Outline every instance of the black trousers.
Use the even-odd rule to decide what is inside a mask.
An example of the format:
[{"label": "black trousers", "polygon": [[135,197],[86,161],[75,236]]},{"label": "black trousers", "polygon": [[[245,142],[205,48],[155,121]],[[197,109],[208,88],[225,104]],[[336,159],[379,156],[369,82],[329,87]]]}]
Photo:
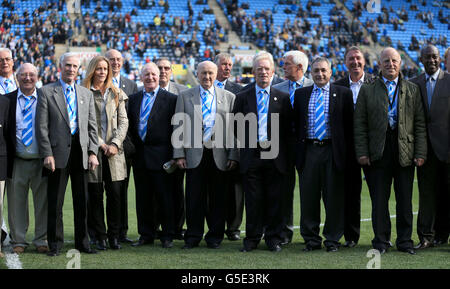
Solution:
[{"label": "black trousers", "polygon": [[[123,181],[112,181],[108,158],[100,152],[98,156],[102,158],[102,178],[103,182],[97,183],[88,183],[89,200],[88,201],[88,224],[89,232],[94,232],[95,239],[99,240],[114,239],[118,239],[120,230],[121,205],[121,201],[120,197]],[[106,211],[108,231],[106,231],[104,209],[103,194],[106,190]]]},{"label": "black trousers", "polygon": [[47,234],[48,243],[51,250],[62,248],[64,243],[63,212],[64,197],[69,177],[70,175],[72,192],[75,236],[75,248],[80,249],[85,249],[89,248],[89,242],[87,224],[87,200],[88,196],[87,185],[87,171],[84,170],[82,161],[83,157],[78,134],[72,137],[70,156],[69,155],[68,163],[65,168],[57,168],[54,172],[44,169],[44,174],[48,176],[48,211]]},{"label": "black trousers", "polygon": [[244,239],[244,247],[251,248],[256,248],[264,234],[265,242],[270,248],[282,242],[281,234],[283,226],[282,217],[282,191],[285,179],[285,175],[279,172],[276,167],[273,160],[264,160],[254,158],[251,163],[248,170],[243,177],[243,183],[245,195],[246,225],[246,236]]},{"label": "black trousers", "polygon": [[290,165],[288,173],[285,177],[285,182],[283,190],[282,207],[283,221],[282,238],[285,240],[291,241],[293,237],[294,226],[293,225],[293,215],[294,211],[293,206],[294,198],[294,194],[296,179],[296,174],[295,165]]},{"label": "black trousers", "polygon": [[162,232],[160,236],[160,241],[172,241],[175,231],[175,226],[173,210],[173,188],[172,184],[173,180],[172,175],[167,174],[163,169],[159,170],[151,170],[133,167],[136,192],[136,209],[137,215],[138,231],[141,240],[152,241],[155,239],[156,229],[156,220],[154,212],[154,201],[156,200],[158,208],[160,209]]},{"label": "black trousers", "polygon": [[361,167],[354,157],[347,167],[345,175],[345,190],[344,199],[345,197],[344,206],[345,213],[344,228],[344,236],[346,241],[353,241],[356,243],[358,243],[360,236],[361,203],[362,178],[361,175]]},{"label": "black trousers", "polygon": [[332,144],[330,143],[321,146],[310,143],[307,144],[305,154],[306,158],[303,170],[299,175],[300,183],[301,216],[300,221],[300,232],[306,243],[313,246],[318,246],[322,244],[322,239],[320,235],[320,200],[323,198],[326,216],[323,230],[324,242],[324,246],[338,246],[340,238],[343,236],[344,230],[344,172],[337,170],[333,160]]},{"label": "black trousers", "polygon": [[227,228],[225,233],[228,235],[235,234],[240,234],[240,227],[242,223],[244,204],[244,196],[242,184],[242,179],[238,168],[228,173],[228,180],[227,187],[228,191],[226,195],[227,198],[226,203],[226,222]]},{"label": "black trousers", "polygon": [[419,193],[419,210],[417,222],[417,232],[421,242],[426,241],[432,242],[435,238],[437,239],[448,240],[450,228],[448,213],[450,210],[449,185],[447,181],[450,177],[449,165],[439,160],[433,150],[430,143],[428,143],[428,151],[427,160],[423,166],[417,169]]},{"label": "black trousers", "polygon": [[127,237],[128,227],[128,189],[131,170],[132,163],[132,159],[131,158],[126,156],[127,170],[127,177],[123,182],[122,187],[121,185],[120,200],[120,221],[119,238],[121,239]]},{"label": "black trousers", "polygon": [[184,236],[185,243],[193,244],[197,244],[202,240],[204,231],[204,221],[206,219],[209,230],[205,236],[206,243],[221,243],[224,237],[225,227],[225,209],[227,176],[227,172],[220,171],[216,166],[211,149],[203,148],[203,157],[198,167],[186,170],[186,214],[187,230]]},{"label": "black trousers", "polygon": [[390,243],[391,231],[391,225],[389,209],[389,200],[391,193],[391,185],[393,180],[396,203],[396,219],[397,237],[396,244],[397,248],[407,249],[413,247],[413,241],[411,240],[413,215],[412,212],[412,198],[414,175],[414,166],[401,167],[399,163],[398,144],[398,132],[389,130],[386,133],[386,140],[383,155],[381,159],[370,163],[372,165],[364,167],[364,171],[369,189],[370,196],[372,201],[372,226],[375,234],[372,244],[374,248],[379,250],[388,248]]}]

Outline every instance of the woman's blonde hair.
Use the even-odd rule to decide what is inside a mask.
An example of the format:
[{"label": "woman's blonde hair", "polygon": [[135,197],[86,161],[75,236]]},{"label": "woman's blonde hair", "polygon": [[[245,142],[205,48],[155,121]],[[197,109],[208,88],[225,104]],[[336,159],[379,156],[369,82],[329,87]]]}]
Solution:
[{"label": "woman's blonde hair", "polygon": [[116,105],[117,108],[119,104],[119,96],[120,92],[118,88],[115,87],[112,81],[112,69],[110,63],[110,61],[105,57],[100,55],[95,57],[89,62],[88,68],[87,66],[86,76],[83,82],[83,84],[86,88],[90,89],[92,85],[95,71],[97,67],[101,61],[105,61],[107,63],[108,69],[108,74],[106,79],[105,80],[105,90],[109,88],[111,89],[115,97],[114,98]]}]

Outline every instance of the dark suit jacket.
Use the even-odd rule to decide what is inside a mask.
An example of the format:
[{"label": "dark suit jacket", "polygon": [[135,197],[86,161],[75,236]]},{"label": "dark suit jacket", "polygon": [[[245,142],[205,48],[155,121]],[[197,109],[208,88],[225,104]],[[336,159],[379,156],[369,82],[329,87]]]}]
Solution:
[{"label": "dark suit jacket", "polygon": [[[272,86],[270,92],[267,127],[268,139],[270,142],[272,128],[270,115],[273,113],[279,113],[279,126],[278,130],[279,134],[279,152],[277,156],[274,160],[277,169],[282,173],[287,173],[288,165],[288,142],[292,135],[292,108],[288,94],[277,89]],[[252,114],[256,115],[256,122],[257,120],[257,100],[255,87],[254,85],[244,89],[236,95],[235,105],[233,111],[234,114],[241,113],[245,116]],[[256,139],[251,141],[249,133],[250,126],[248,120],[245,123],[245,145],[241,141],[241,146],[245,146],[240,148],[240,169],[241,173],[246,173],[252,160],[260,157],[258,150],[254,148],[250,148],[248,144],[257,143],[257,132],[255,133]],[[235,127],[235,133],[238,138],[237,129]]]},{"label": "dark suit jacket", "polygon": [[241,91],[243,87],[240,85],[236,83],[229,80],[227,80],[224,89],[231,92],[236,95],[238,93]]},{"label": "dark suit jacket", "polygon": [[[347,149],[352,147],[353,139],[353,107],[352,92],[350,89],[337,85],[331,84],[329,95],[329,118],[328,123],[330,127],[332,138],[332,146],[334,163],[339,170],[344,170],[346,163],[354,154]],[[311,96],[314,86],[297,89],[295,93],[294,108],[294,113],[295,133],[297,145],[297,150],[296,163],[297,169],[300,173],[304,167],[307,136],[308,120],[308,108]]]},{"label": "dark suit jacket", "polygon": [[422,98],[426,121],[427,127],[427,134],[429,142],[438,159],[442,162],[446,162],[449,157],[448,152],[449,135],[450,109],[450,75],[441,69],[433,93],[431,106],[429,109],[426,85],[426,76],[425,73],[410,80],[419,86]]},{"label": "dark suit jacket", "polygon": [[121,76],[120,77],[120,87],[125,93],[128,96],[135,94],[138,92],[137,84],[133,81],[125,77]]},{"label": "dark suit jacket", "polygon": [[5,96],[0,95],[0,181],[6,180],[7,174],[7,161],[9,142],[9,138],[8,133],[9,129],[8,125],[9,113],[9,102],[8,98],[4,97]]},{"label": "dark suit jacket", "polygon": [[[16,118],[17,96],[18,90],[14,91],[4,96],[9,99],[10,106],[9,107],[9,118],[8,122],[9,126],[9,134],[8,141],[9,139],[8,154],[9,155],[8,162],[8,178],[12,178],[13,167],[14,161],[14,157],[16,154],[16,140],[17,142],[16,133],[16,126],[17,122]],[[38,100],[41,94],[39,90],[37,90]],[[37,130],[37,126],[35,124],[36,128]]]},{"label": "dark suit jacket", "polygon": [[140,169],[161,170],[164,163],[172,159],[173,148],[171,142],[172,127],[171,123],[171,119],[175,112],[177,96],[169,92],[159,89],[159,90],[148,119],[146,139],[143,142],[139,135],[140,108],[143,98],[143,91],[139,92],[131,96],[129,102],[128,116],[129,122],[129,134],[135,146],[136,152],[133,159],[133,166]]}]

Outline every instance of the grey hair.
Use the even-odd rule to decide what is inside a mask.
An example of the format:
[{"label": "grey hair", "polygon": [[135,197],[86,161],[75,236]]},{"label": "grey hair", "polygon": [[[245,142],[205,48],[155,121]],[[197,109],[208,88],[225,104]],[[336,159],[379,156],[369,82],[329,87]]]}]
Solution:
[{"label": "grey hair", "polygon": [[352,47],[349,47],[346,51],[344,55],[344,60],[346,60],[346,58],[349,52],[354,51],[359,51],[364,57],[364,53],[363,52],[359,47],[355,46],[350,46]]},{"label": "grey hair", "polygon": [[323,57],[317,57],[312,61],[311,66],[312,68],[314,64],[320,62],[325,62],[327,63],[329,68],[331,69],[331,63],[327,58]]},{"label": "grey hair", "polygon": [[16,75],[20,75],[22,73],[22,69],[23,70],[25,65],[31,65],[33,69],[35,72],[36,76],[38,76],[38,72],[39,72],[36,66],[31,63],[24,63],[20,65],[16,72]]},{"label": "grey hair", "polygon": [[291,56],[294,64],[297,65],[301,64],[303,73],[304,74],[306,73],[308,66],[308,58],[303,52],[296,50],[292,50],[294,51],[289,51],[284,54],[283,57],[284,58]]},{"label": "grey hair", "polygon": [[62,54],[60,58],[59,64],[60,66],[65,62],[66,58],[73,57],[77,57],[78,61],[78,66],[82,65],[81,64],[81,61],[79,57],[79,54],[74,52],[67,52],[63,54]]},{"label": "grey hair", "polygon": [[253,69],[255,69],[255,67],[259,60],[265,59],[269,60],[270,63],[273,70],[275,67],[273,57],[271,53],[265,51],[261,51],[255,55],[253,59],[252,64]]},{"label": "grey hair", "polygon": [[207,64],[212,64],[215,68],[216,73],[218,69],[217,65],[214,62],[210,61],[207,60],[207,61],[200,62],[197,67],[197,72]]},{"label": "grey hair", "polygon": [[216,65],[220,65],[220,62],[224,59],[230,59],[231,61],[232,57],[231,54],[227,53],[220,53],[215,56],[214,62]]},{"label": "grey hair", "polygon": [[157,75],[159,76],[160,75],[160,71],[157,65],[153,62],[148,62],[150,63],[146,63],[142,68],[140,72],[140,75],[142,79],[143,73],[148,66],[154,67],[157,71]]},{"label": "grey hair", "polygon": [[0,52],[8,52],[11,58],[14,57],[12,55],[12,51],[10,49],[2,47],[1,49],[0,47]]}]

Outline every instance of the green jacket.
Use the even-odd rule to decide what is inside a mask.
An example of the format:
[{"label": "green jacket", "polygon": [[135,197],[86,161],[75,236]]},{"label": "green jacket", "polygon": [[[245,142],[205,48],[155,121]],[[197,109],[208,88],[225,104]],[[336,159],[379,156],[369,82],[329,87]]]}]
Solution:
[{"label": "green jacket", "polygon": [[[368,156],[371,162],[381,159],[383,154],[385,142],[386,132],[388,128],[388,92],[381,76],[379,76],[371,83],[363,84],[359,93],[354,116],[354,134],[356,157]],[[427,151],[426,124],[419,86],[403,79],[400,74],[399,79],[400,86],[398,94],[397,115],[399,155],[399,162],[402,167],[412,165],[414,158],[419,158],[426,159]]]}]

